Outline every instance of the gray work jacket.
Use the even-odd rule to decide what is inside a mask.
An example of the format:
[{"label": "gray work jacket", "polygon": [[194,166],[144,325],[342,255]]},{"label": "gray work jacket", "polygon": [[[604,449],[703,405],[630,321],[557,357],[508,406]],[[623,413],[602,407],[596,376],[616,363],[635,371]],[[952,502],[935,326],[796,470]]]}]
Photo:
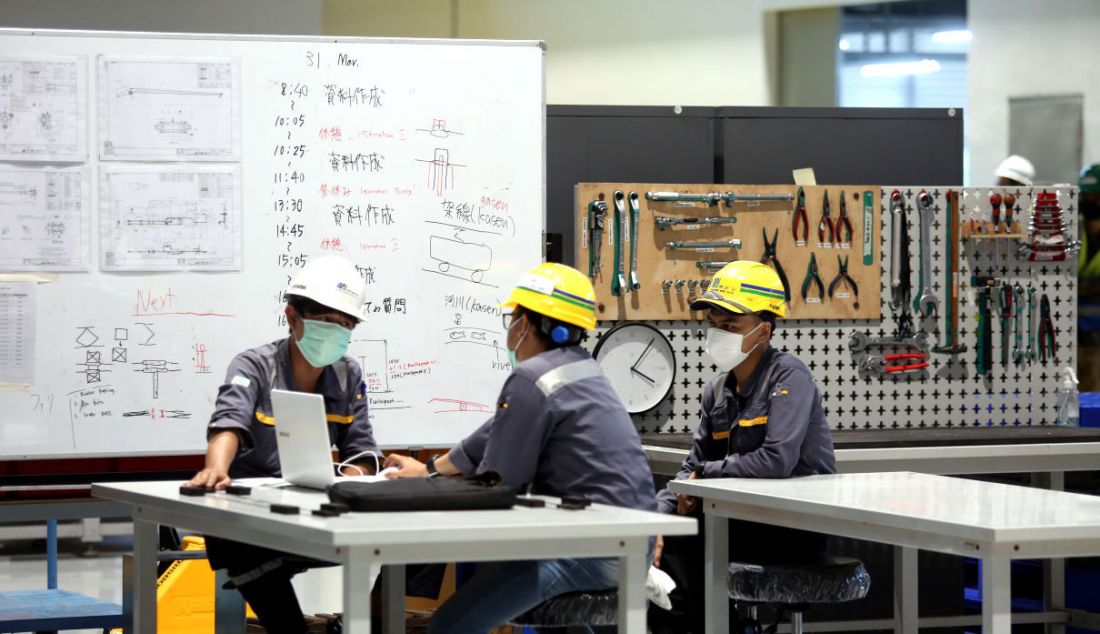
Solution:
[{"label": "gray work jacket", "polygon": [[599,367],[588,352],[578,346],[568,346],[544,352],[519,364],[507,378],[498,398],[494,415],[477,430],[453,448],[449,454],[450,461],[466,476],[493,470],[501,474],[504,483],[535,493],[557,496],[580,495],[599,503],[655,511],[656,505],[652,475],[631,419]]},{"label": "gray work jacket", "polygon": [[[240,439],[239,451],[229,468],[230,478],[253,477],[279,477],[281,473],[274,427],[276,423],[271,402],[271,389],[299,390],[292,377],[289,347],[291,341],[287,338],[241,352],[230,362],[225,382],[219,389],[214,411],[207,429],[207,437],[226,429],[236,430]],[[324,399],[330,442],[338,448],[340,460],[346,460],[363,451],[378,451],[368,417],[367,402],[361,369],[356,361],[345,355],[334,364],[325,367],[318,381],[317,390]]]},{"label": "gray work jacket", "polygon": [[[720,373],[704,387],[701,419],[694,435],[692,448],[675,479],[685,479],[702,464],[702,478],[733,477],[778,478],[837,472],[831,435],[821,403],[820,393],[808,368],[793,355],[769,347],[743,389],[739,390],[734,373]],[[666,488],[658,497],[662,512],[675,512],[676,496]]]}]

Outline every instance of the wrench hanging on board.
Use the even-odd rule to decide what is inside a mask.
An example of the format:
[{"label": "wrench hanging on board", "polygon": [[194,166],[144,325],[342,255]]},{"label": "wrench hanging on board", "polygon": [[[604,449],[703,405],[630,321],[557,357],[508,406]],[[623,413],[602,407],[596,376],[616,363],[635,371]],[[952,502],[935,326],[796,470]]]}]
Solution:
[{"label": "wrench hanging on board", "polygon": [[913,301],[914,310],[922,319],[937,314],[939,301],[932,289],[932,243],[931,239],[933,208],[933,198],[927,191],[922,191],[918,194],[917,201],[920,231],[920,248],[919,289],[918,294]]},{"label": "wrench hanging on board", "polygon": [[588,221],[590,241],[589,246],[589,277],[594,279],[598,276],[601,265],[602,240],[608,208],[607,204],[603,199],[591,201],[588,206]]},{"label": "wrench hanging on board", "polygon": [[628,196],[630,208],[630,259],[629,288],[633,291],[640,289],[640,283],[637,271],[637,235],[640,216],[639,196],[637,192],[631,191]]},{"label": "wrench hanging on board", "polygon": [[613,296],[622,296],[628,289],[623,268],[623,245],[626,214],[624,202],[624,193],[620,190],[616,190],[613,195],[615,207],[613,227],[614,253],[614,275],[611,282],[611,291]]}]

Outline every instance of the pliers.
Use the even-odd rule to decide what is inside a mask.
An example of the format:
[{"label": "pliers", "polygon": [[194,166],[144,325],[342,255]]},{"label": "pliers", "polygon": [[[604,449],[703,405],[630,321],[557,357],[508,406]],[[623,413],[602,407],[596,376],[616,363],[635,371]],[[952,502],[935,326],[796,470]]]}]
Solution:
[{"label": "pliers", "polygon": [[804,302],[808,302],[808,292],[811,282],[816,283],[818,290],[818,294],[817,299],[820,301],[824,299],[825,295],[824,285],[818,273],[818,269],[816,261],[815,253],[811,253],[811,256],[807,270],[806,276],[802,284],[801,291],[802,298]]},{"label": "pliers", "polygon": [[838,267],[838,272],[836,276],[830,283],[828,290],[828,294],[831,300],[835,291],[841,282],[846,282],[853,294],[854,300],[853,306],[858,310],[858,285],[848,273],[849,256],[843,256],[843,260],[839,254],[837,255]]},{"label": "pliers", "polygon": [[[797,244],[804,245],[808,240],[808,217],[805,205],[805,195],[802,187],[800,186],[797,192],[797,200],[793,218],[792,229],[793,237]],[[799,240],[799,224],[801,222],[802,226],[803,238]]]},{"label": "pliers", "polygon": [[835,227],[831,218],[831,209],[827,189],[824,195],[822,217],[819,223],[818,231],[819,241],[822,243],[833,243],[835,236]]},{"label": "pliers", "polygon": [[1038,333],[1040,361],[1045,363],[1049,356],[1052,360],[1057,349],[1051,314],[1049,298],[1046,294],[1043,294],[1040,300],[1040,320]]},{"label": "pliers", "polygon": [[778,228],[774,231],[772,241],[768,241],[766,235],[766,229],[762,227],[762,237],[765,248],[763,255],[760,262],[774,268],[779,277],[784,289],[785,301],[790,301],[790,289],[788,279],[777,256]]},{"label": "pliers", "polygon": [[854,233],[852,224],[847,213],[845,192],[842,190],[841,194],[839,215],[835,225],[836,240],[843,244],[851,244]]}]

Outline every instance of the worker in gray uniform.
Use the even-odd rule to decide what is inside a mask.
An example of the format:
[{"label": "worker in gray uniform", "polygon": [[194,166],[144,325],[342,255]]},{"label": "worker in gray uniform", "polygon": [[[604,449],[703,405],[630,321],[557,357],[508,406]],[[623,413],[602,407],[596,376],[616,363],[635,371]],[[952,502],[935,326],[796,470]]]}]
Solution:
[{"label": "worker in gray uniform", "polygon": [[[652,476],[633,423],[607,379],[589,353],[578,345],[585,331],[595,328],[595,294],[588,278],[571,267],[547,262],[523,275],[504,304],[504,323],[513,369],[500,392],[492,418],[443,456],[430,458],[426,465],[406,456],[389,455],[385,466],[397,467],[396,477],[468,476],[493,470],[500,474],[504,483],[535,494],[583,496],[594,502],[644,510],[657,509]],[[429,624],[429,634],[477,634],[487,632],[550,598],[566,592],[617,588],[617,560],[600,558],[504,562],[478,565],[476,574],[439,608]]]},{"label": "worker in gray uniform", "polygon": [[[368,416],[362,373],[356,361],[345,355],[353,329],[364,318],[365,285],[353,262],[333,256],[313,260],[300,270],[287,288],[285,313],[291,336],[238,354],[230,364],[225,382],[220,388],[207,431],[208,445],[205,466],[188,484],[224,490],[235,478],[281,476],[270,390],[279,389],[318,393],[323,395],[330,441],[338,448],[344,474],[374,473],[379,455]],[[232,584],[240,591],[269,632],[300,634],[307,630],[290,578],[304,569],[328,564],[256,546],[208,536],[205,543],[212,568],[227,569]]]},{"label": "worker in gray uniform", "polygon": [[[693,310],[706,310],[709,326],[705,348],[721,372],[704,387],[700,422],[694,434],[692,448],[675,479],[747,477],[752,478],[782,478],[837,472],[831,436],[822,406],[820,393],[808,368],[795,357],[770,346],[777,319],[787,316],[783,285],[774,269],[754,261],[734,261],[716,273],[706,292],[690,304]],[[703,632],[704,601],[703,582],[703,537],[700,523],[700,535],[659,540],[654,562],[678,583],[670,598],[674,606],[670,612],[650,607],[650,627],[654,634]],[[731,521],[729,549],[731,561],[761,564],[808,564],[824,559],[824,535],[742,521]],[[701,517],[698,499],[664,490],[657,495],[660,511]]]}]

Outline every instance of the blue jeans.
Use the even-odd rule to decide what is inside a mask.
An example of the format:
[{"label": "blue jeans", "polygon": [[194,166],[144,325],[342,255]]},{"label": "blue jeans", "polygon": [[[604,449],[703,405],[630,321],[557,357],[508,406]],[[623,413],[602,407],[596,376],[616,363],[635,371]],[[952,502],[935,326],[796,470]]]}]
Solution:
[{"label": "blue jeans", "polygon": [[492,562],[478,565],[476,574],[438,609],[429,623],[428,634],[481,634],[501,625],[550,598],[567,592],[608,590],[618,586],[618,559],[569,559]]}]

